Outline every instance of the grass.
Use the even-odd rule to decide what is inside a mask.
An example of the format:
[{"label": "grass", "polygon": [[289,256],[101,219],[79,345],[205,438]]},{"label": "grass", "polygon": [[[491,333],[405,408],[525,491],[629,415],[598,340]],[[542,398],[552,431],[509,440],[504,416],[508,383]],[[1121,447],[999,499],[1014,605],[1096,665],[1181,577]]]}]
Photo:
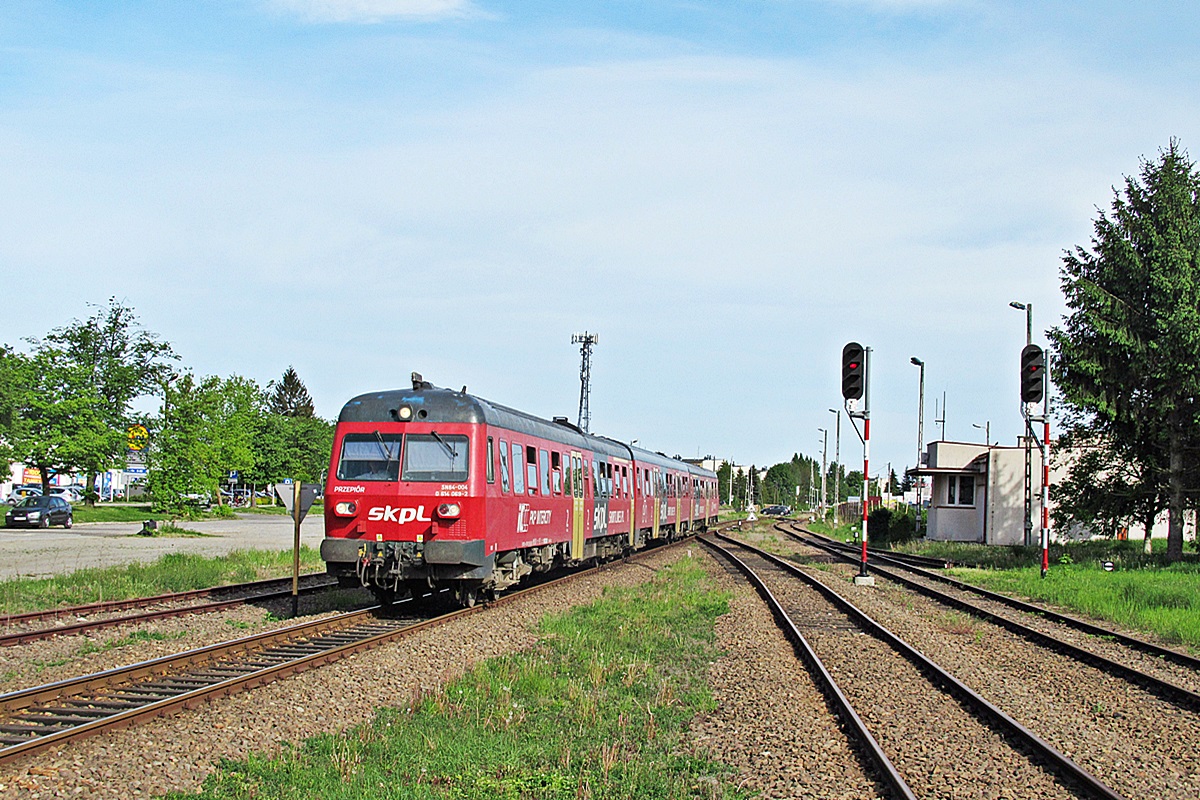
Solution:
[{"label": "grass", "polygon": [[147,533],[141,532],[129,535],[133,536],[156,537],[167,538],[196,537],[208,537],[212,535],[178,526],[169,521],[159,525],[152,531]]},{"label": "grass", "polygon": [[[10,614],[80,604],[142,597],[273,577],[282,577],[292,574],[292,553],[291,549],[273,552],[257,550],[237,551],[218,558],[178,553],[168,554],[149,564],[132,564],[103,568],[86,568],[64,575],[47,578],[12,578],[0,582],[0,613]],[[313,548],[301,546],[301,571],[312,571],[324,567],[319,555]]]},{"label": "grass", "polygon": [[1151,632],[1165,640],[1195,650],[1200,650],[1200,564],[1178,564],[1163,568],[1151,567],[1107,572],[1094,563],[1052,564],[1046,579],[1040,577],[1040,567],[1001,570],[957,569],[950,572],[968,582],[990,589],[1064,607],[1081,614],[1118,623],[1132,629]]},{"label": "grass", "polygon": [[599,602],[543,621],[538,644],[529,651],[485,661],[463,677],[400,707],[380,710],[372,721],[337,735],[322,735],[284,749],[282,755],[224,762],[198,795],[173,794],[168,797],[229,798],[453,798],[457,800],[518,800],[522,799],[746,797],[742,792],[720,783],[728,768],[689,753],[687,725],[695,715],[715,707],[706,683],[706,668],[715,655],[713,621],[728,610],[728,601],[696,562],[687,558],[659,572],[651,582],[630,590],[610,588]]}]

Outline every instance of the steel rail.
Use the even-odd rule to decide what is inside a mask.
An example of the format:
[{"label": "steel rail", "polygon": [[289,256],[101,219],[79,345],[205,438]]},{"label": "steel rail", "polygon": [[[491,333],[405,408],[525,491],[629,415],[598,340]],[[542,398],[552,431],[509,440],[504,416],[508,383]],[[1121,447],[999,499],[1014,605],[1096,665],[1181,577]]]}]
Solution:
[{"label": "steel rail", "polygon": [[803,581],[854,620],[864,631],[886,643],[906,658],[934,682],[940,685],[986,720],[1033,750],[1061,775],[1083,787],[1091,796],[1111,800],[1123,800],[1122,796],[1012,717],[983,697],[858,608],[824,583],[780,557],[720,533],[715,533],[715,537],[738,547],[744,548]]},{"label": "steel rail", "polygon": [[[1153,656],[1165,659],[1182,666],[1200,670],[1200,658],[1117,631],[1031,603],[966,583],[950,577],[895,560],[888,556],[877,555],[877,561],[914,573],[930,580],[948,585],[965,592],[977,595],[1023,612],[1040,616],[1091,635],[1113,639],[1129,647]],[[780,528],[781,532],[800,541],[804,541],[796,532]],[[801,528],[802,533],[822,541],[827,538]],[[804,542],[818,547],[816,542]],[[929,591],[935,591],[925,587]]]},{"label": "steel rail", "polygon": [[[107,601],[34,611],[0,615],[0,626],[65,616],[125,610],[155,603],[179,601],[199,598],[226,591],[256,591],[272,584],[285,581],[290,584],[291,576],[277,578],[271,578],[236,584],[228,584],[211,587],[144,597]],[[323,576],[324,571],[300,574],[300,579]]]},{"label": "steel rail", "polygon": [[916,797],[859,715],[817,654],[760,577],[746,564],[731,552],[702,536],[698,541],[729,561],[747,578],[769,607],[774,618],[827,699],[852,736],[856,739],[868,756],[872,765],[883,777],[886,783],[904,800],[916,800]]},{"label": "steel rail", "polygon": [[[0,740],[7,739],[8,746],[0,747],[0,764],[70,740],[121,727],[273,681],[403,637],[496,606],[502,606],[542,590],[603,571],[615,563],[623,563],[692,542],[690,537],[647,549],[621,561],[605,563],[520,589],[481,605],[398,626],[390,624],[397,621],[377,618],[378,606],[282,628],[105,671],[0,695]],[[347,630],[355,624],[387,628],[357,636]],[[251,656],[245,661],[248,668],[221,659],[241,655]],[[12,740],[35,732],[39,724],[47,733],[18,741]],[[101,692],[109,693],[99,697],[86,696]],[[37,717],[52,724],[42,726]]]},{"label": "steel rail", "polygon": [[[868,553],[871,558],[888,558],[901,561],[915,566],[942,569],[955,565],[953,561],[939,558],[877,549],[869,546]],[[854,553],[856,563],[861,562],[861,552],[858,547],[800,527],[801,532],[820,539],[839,550]],[[776,528],[786,533],[791,533],[780,526],[784,523],[776,523]],[[797,522],[785,521],[794,528],[798,526]]]},{"label": "steel rail", "polygon": [[[212,602],[86,621],[0,635],[0,647],[17,645],[61,635],[70,635],[124,624],[148,621],[222,610],[257,601],[278,599],[291,596],[291,589],[287,588],[269,592],[260,592],[226,600],[217,600]],[[291,578],[279,578],[131,600],[115,601],[112,608],[95,610],[117,610],[141,605],[180,602],[213,595],[219,592],[246,590],[252,591],[272,584],[285,583],[290,586]],[[336,583],[328,581],[300,587],[300,594],[307,594],[335,587]],[[30,620],[45,619],[50,612],[31,612],[27,615],[17,615]],[[77,610],[81,613],[90,606],[79,606],[74,609],[60,609],[55,615],[62,616]],[[324,573],[310,573],[300,578],[320,578]],[[104,606],[109,604],[91,604],[95,606]]]}]

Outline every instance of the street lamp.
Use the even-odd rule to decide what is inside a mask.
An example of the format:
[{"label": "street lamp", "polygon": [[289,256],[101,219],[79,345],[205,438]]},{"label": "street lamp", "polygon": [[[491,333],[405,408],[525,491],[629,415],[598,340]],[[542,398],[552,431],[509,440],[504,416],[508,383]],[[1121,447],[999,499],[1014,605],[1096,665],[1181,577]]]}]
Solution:
[{"label": "street lamp", "polygon": [[835,442],[835,466],[834,489],[834,503],[833,503],[835,514],[834,521],[836,526],[838,521],[839,495],[839,489],[841,477],[840,446],[840,409],[832,409],[827,409],[836,415]]},{"label": "street lamp", "polygon": [[925,363],[917,357],[910,357],[910,363],[919,367],[919,392],[918,425],[917,454],[915,466],[918,473],[916,477],[917,495],[917,506],[915,515],[917,532],[919,532],[921,506],[923,498],[923,477],[920,473],[921,459],[923,452],[924,387]]},{"label": "street lamp", "polygon": [[1018,310],[1024,310],[1026,313],[1026,326],[1027,338],[1026,345],[1032,344],[1032,327],[1033,303],[1022,303],[1014,301],[1009,303],[1009,306]]},{"label": "street lamp", "polygon": [[[1031,446],[1032,430],[1027,406],[1022,402],[1022,415],[1025,420],[1025,492],[1024,524],[1025,546],[1029,547],[1032,543],[1032,477]],[[1011,308],[1026,311],[1026,346],[1032,345],[1032,318],[1033,308],[1032,303],[1021,303],[1013,301],[1009,303]]]},{"label": "street lamp", "polygon": [[978,429],[985,431],[985,442],[990,448],[990,420],[986,421],[984,427],[972,422],[972,427]]}]

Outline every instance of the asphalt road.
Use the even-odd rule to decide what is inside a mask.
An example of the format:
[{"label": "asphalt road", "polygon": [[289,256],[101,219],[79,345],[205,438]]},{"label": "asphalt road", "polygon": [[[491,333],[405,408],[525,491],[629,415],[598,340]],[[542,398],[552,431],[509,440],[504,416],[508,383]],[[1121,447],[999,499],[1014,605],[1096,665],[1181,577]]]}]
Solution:
[{"label": "asphalt road", "polygon": [[[236,550],[292,550],[294,536],[292,519],[283,516],[248,514],[229,520],[212,520],[177,523],[183,527],[206,535],[202,536],[141,536],[141,523],[77,523],[70,531],[59,527],[44,529],[17,529],[0,527],[0,580],[18,576],[40,577],[71,572],[85,567],[99,567],[138,562],[151,562],[168,553],[192,553],[209,556],[221,555]],[[313,548],[319,548],[324,532],[323,518],[319,515],[308,515],[301,527],[301,542]]]}]

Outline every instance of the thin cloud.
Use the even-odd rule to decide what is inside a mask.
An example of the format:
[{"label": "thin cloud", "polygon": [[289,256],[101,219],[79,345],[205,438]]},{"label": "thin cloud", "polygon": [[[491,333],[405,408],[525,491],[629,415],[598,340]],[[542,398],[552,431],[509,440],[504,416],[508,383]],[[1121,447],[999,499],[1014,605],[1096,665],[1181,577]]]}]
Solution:
[{"label": "thin cloud", "polygon": [[307,21],[317,23],[379,23],[391,20],[409,19],[426,21],[449,18],[459,18],[478,15],[478,11],[469,0],[269,0],[269,6],[278,11],[298,16]]}]

